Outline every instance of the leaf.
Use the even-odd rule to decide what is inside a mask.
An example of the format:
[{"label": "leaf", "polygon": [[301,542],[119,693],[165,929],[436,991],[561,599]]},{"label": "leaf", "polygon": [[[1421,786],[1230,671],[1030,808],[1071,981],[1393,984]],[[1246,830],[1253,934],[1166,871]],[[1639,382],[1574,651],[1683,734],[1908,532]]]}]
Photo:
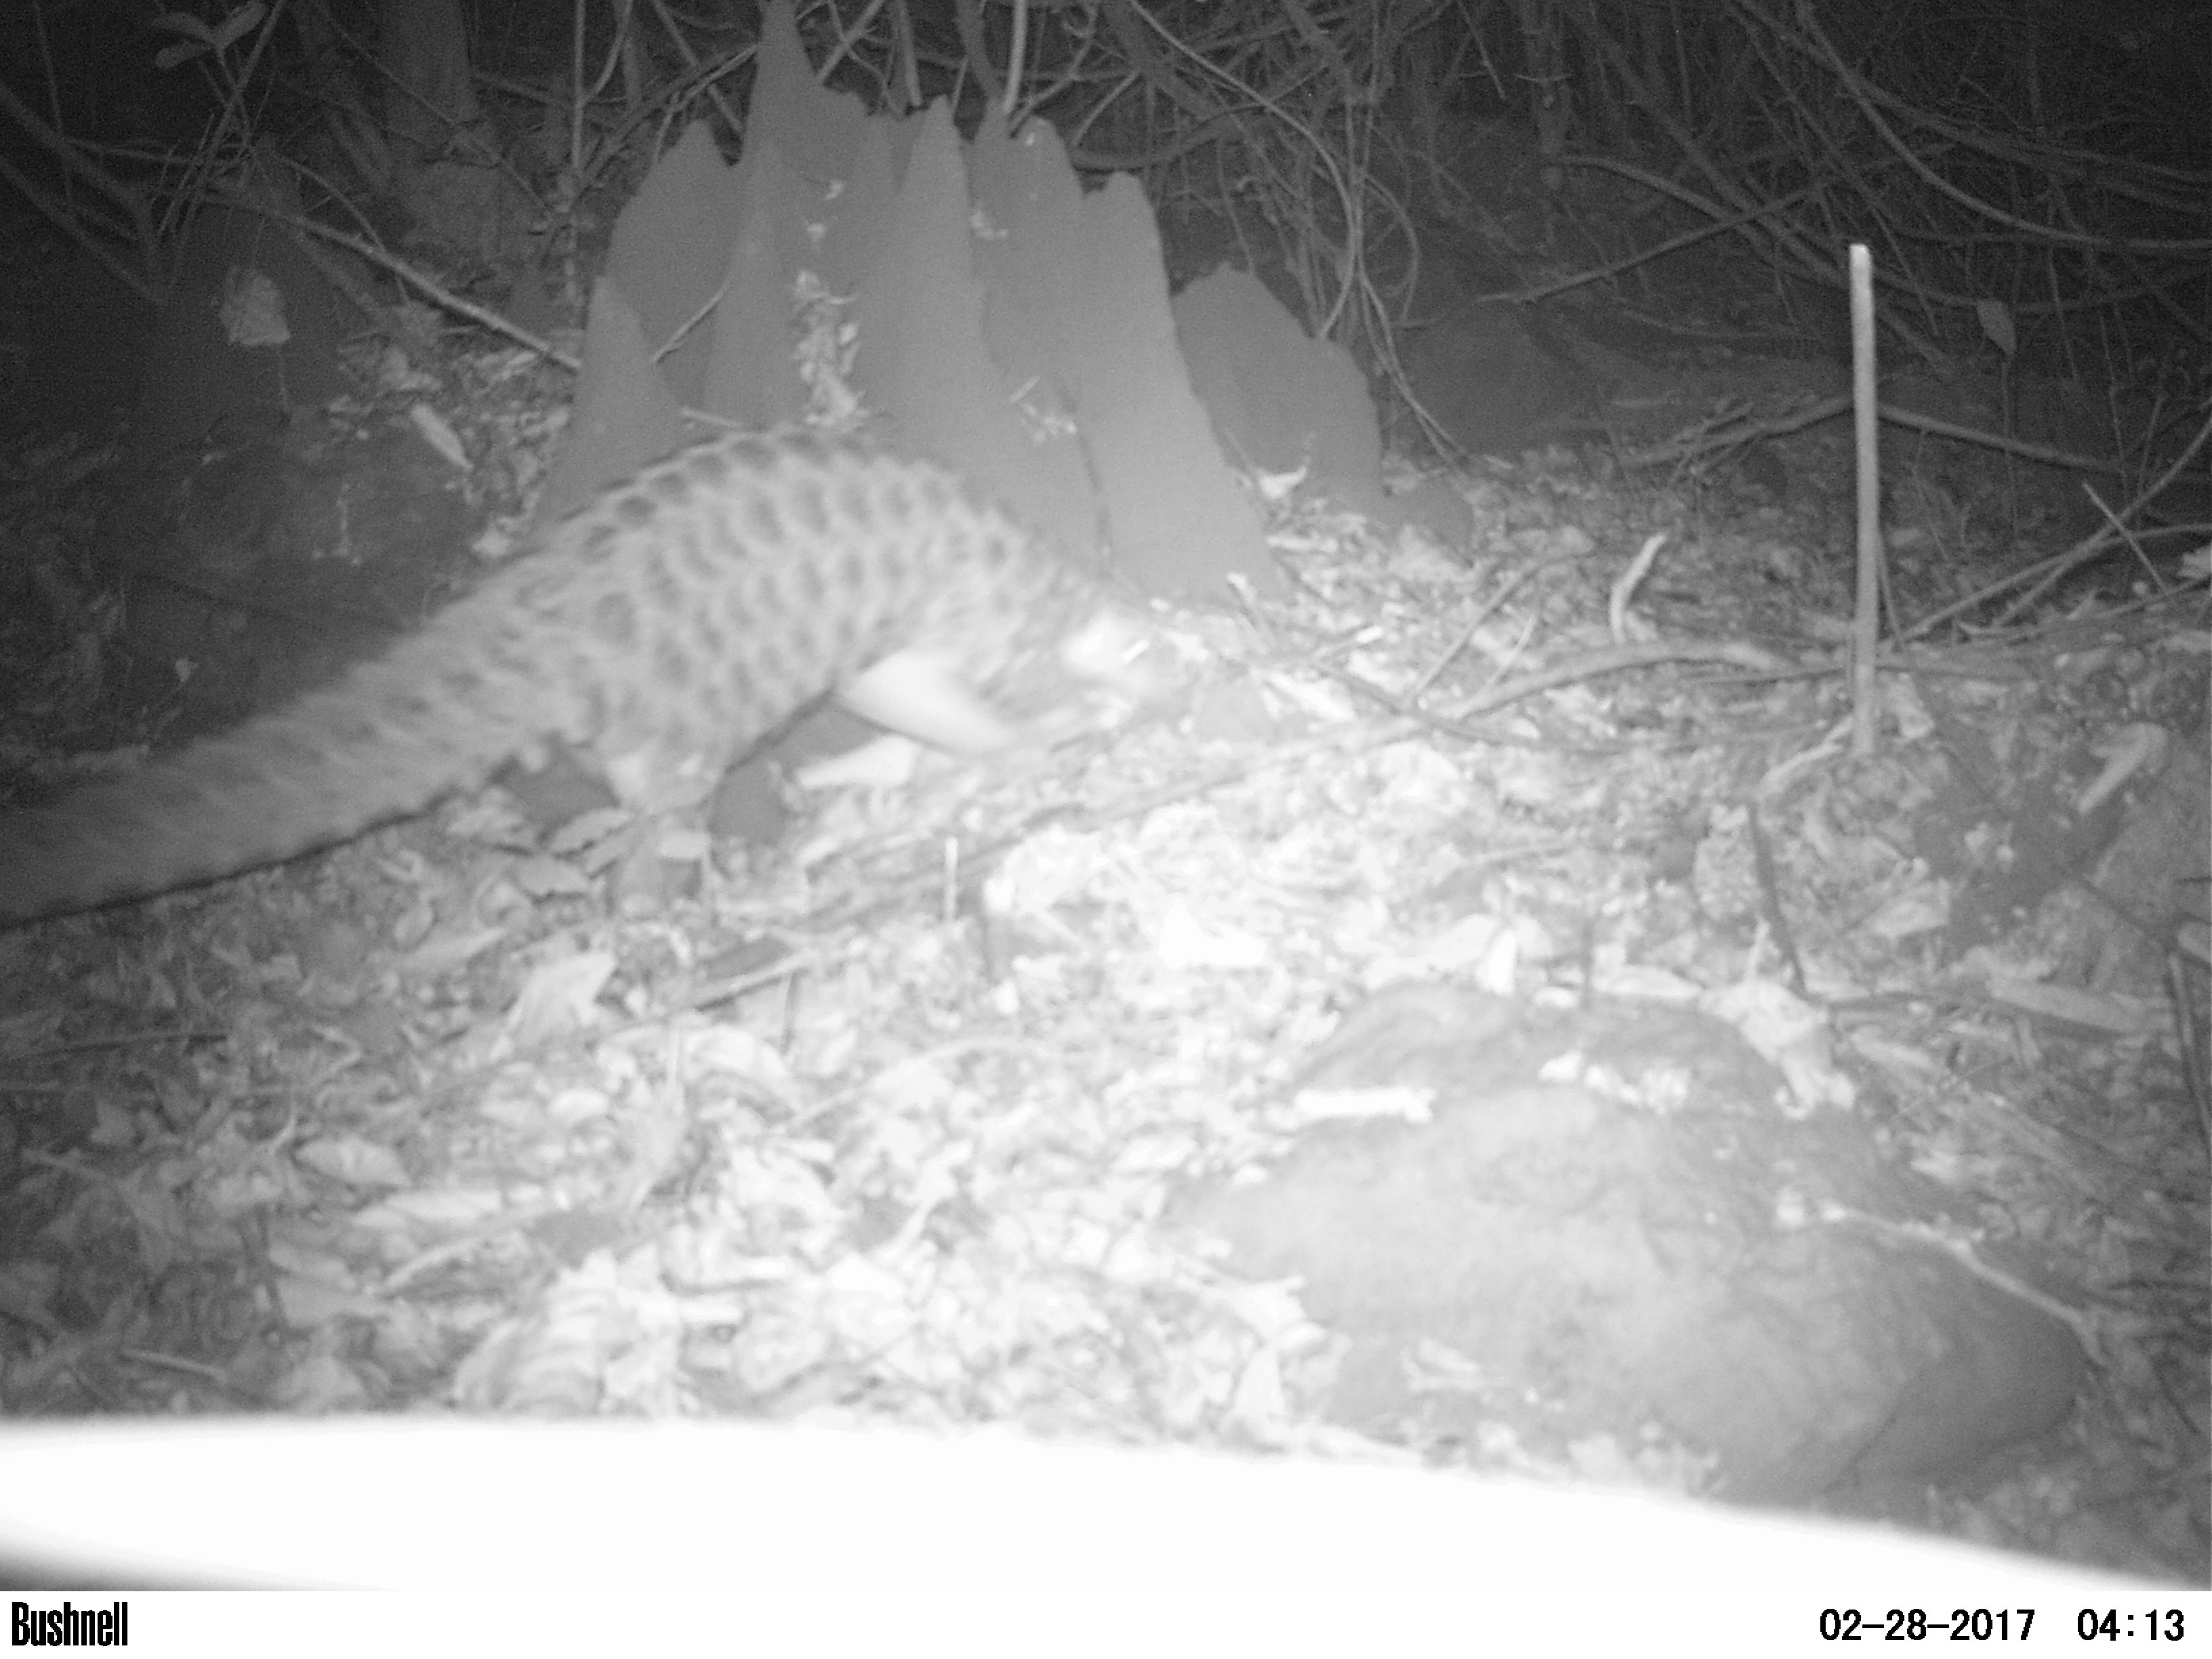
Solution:
[{"label": "leaf", "polygon": [[556,1036],[587,1028],[597,1018],[596,998],[617,964],[611,952],[586,951],[545,963],[531,973],[508,1015],[508,1027],[519,1044],[526,1047]]},{"label": "leaf", "polygon": [[259,25],[266,15],[266,9],[260,0],[249,0],[248,3],[234,11],[213,33],[213,44],[218,51],[226,49],[242,36]]},{"label": "leaf", "polygon": [[337,1182],[357,1188],[400,1188],[409,1185],[411,1176],[392,1149],[356,1135],[337,1135],[305,1142],[295,1154],[302,1165]]},{"label": "leaf", "polygon": [[184,35],[206,47],[214,44],[213,33],[204,21],[196,16],[183,13],[164,13],[149,20],[149,27]]},{"label": "leaf", "polygon": [[1984,335],[2008,358],[2015,354],[2017,341],[2008,307],[1998,301],[1984,299],[1976,302],[1977,314]]}]

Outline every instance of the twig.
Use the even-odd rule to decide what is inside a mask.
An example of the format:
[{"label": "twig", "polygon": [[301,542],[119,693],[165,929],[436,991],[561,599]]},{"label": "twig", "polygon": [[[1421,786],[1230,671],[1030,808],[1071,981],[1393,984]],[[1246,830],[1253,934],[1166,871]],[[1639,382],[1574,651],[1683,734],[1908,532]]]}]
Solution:
[{"label": "twig", "polygon": [[[2038,580],[2046,571],[2061,574],[2101,554],[2114,540],[2108,527],[2101,526],[2073,548],[2026,568],[2008,574],[1965,598],[1942,608],[1898,634],[1900,641],[1919,638],[1945,623],[2021,584]],[[2122,520],[2133,519],[2179,477],[2212,435],[2212,416],[2207,418],[2179,458],[2119,511]]]},{"label": "twig", "polygon": [[491,310],[459,297],[422,273],[363,239],[332,228],[304,216],[255,199],[234,187],[222,191],[220,198],[227,204],[275,219],[321,240],[346,249],[377,264],[435,304],[477,323],[573,372],[580,372],[580,362],[572,355],[562,351]]}]

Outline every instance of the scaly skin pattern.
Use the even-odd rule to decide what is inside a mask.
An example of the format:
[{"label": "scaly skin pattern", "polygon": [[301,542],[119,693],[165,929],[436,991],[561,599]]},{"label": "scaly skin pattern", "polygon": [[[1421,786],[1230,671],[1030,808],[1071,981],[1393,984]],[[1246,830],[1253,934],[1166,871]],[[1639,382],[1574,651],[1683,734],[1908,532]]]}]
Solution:
[{"label": "scaly skin pattern", "polygon": [[1101,606],[1093,580],[939,467],[854,442],[790,433],[718,438],[684,450],[615,485],[545,532],[536,545],[410,635],[288,708],[42,805],[0,816],[0,927],[92,908],[231,875],[336,843],[486,781],[505,763],[562,741],[595,758],[627,805],[653,810],[701,799],[728,766],[807,706],[894,653],[923,652],[979,691],[1074,635]]}]

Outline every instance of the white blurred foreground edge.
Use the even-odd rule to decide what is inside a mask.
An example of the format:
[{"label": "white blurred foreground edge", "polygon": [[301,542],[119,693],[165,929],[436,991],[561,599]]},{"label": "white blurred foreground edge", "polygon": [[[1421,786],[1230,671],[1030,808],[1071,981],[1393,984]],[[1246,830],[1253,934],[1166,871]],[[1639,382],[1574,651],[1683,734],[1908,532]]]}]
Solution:
[{"label": "white blurred foreground edge", "polygon": [[1563,1489],[1407,1468],[1031,1442],[1000,1430],[939,1437],[894,1430],[685,1423],[516,1424],[417,1418],[288,1422],[100,1423],[0,1429],[0,1580],[11,1588],[265,1586],[591,1591],[662,1589],[846,1595],[860,1582],[878,1594],[1490,1594],[1532,1590],[1798,1594],[1827,1606],[1969,1603],[1994,1595],[2103,1594],[2151,1588],[2137,1581],[1884,1530],[1751,1514],[1626,1492]]}]

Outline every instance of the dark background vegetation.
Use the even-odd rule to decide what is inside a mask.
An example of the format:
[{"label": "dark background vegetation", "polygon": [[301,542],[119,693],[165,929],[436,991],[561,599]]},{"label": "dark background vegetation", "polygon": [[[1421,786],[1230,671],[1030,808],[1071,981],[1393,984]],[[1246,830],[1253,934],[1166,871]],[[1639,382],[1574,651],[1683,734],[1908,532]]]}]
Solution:
[{"label": "dark background vegetation", "polygon": [[[828,82],[894,112],[949,97],[964,129],[992,108],[1053,121],[1083,167],[1138,172],[1160,215],[1178,279],[1230,258],[1255,267],[1314,328],[1350,344],[1386,384],[1398,338],[1442,304],[1431,277],[1525,301],[1631,309],[1807,351],[1839,352],[1845,246],[1873,247],[1890,351],[1930,362],[1980,359],[2110,388],[2206,353],[2212,249],[2212,29],[2191,0],[2103,3],[1736,0],[844,0],[801,8],[801,30]],[[573,294],[614,209],[681,122],[707,117],[732,149],[760,15],[754,4],[554,6],[532,0],[286,0],[276,9],[36,0],[7,9],[0,126],[12,222],[64,236],[142,305],[160,296],[177,231],[198,204],[275,168],[316,217],[400,254],[467,269],[463,289],[495,301],[526,266]],[[458,236],[409,191],[430,160],[490,169],[529,210],[495,242]],[[2113,438],[2154,452],[2178,416],[2171,403]]]}]

